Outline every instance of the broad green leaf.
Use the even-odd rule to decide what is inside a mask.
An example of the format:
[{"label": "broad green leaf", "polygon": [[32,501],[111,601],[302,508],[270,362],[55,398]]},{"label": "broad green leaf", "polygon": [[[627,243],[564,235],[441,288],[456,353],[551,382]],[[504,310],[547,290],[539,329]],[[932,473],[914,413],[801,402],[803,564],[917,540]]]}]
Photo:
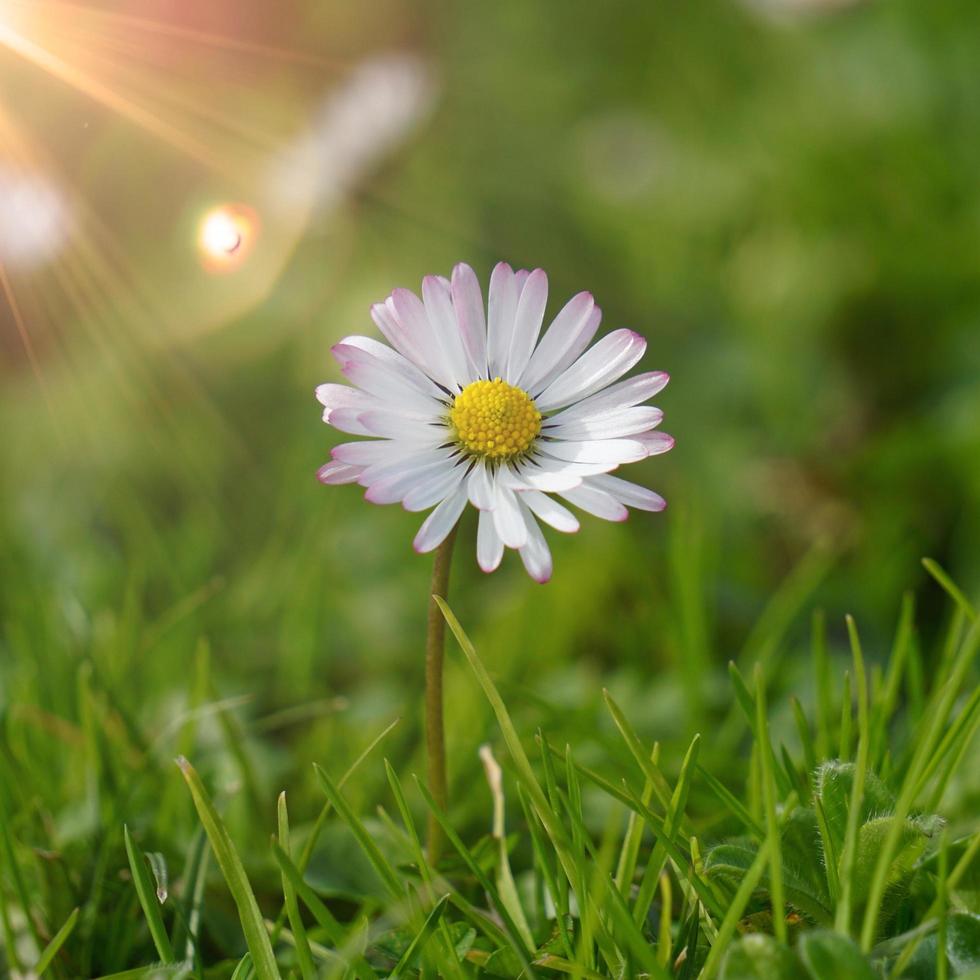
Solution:
[{"label": "broad green leaf", "polygon": [[800,961],[791,950],[768,935],[756,933],[748,935],[731,945],[725,957],[721,973],[721,980],[799,980],[801,969]]},{"label": "broad green leaf", "polygon": [[185,758],[181,757],[177,761],[190,790],[200,819],[208,835],[211,846],[236,905],[249,951],[252,955],[253,967],[259,980],[279,980],[279,973],[267,931],[250,884],[236,849],[196,770]]},{"label": "broad green leaf", "polygon": [[[856,858],[853,871],[853,895],[855,907],[863,905],[867,898],[874,870],[885,842],[896,818],[887,816],[867,821],[859,830]],[[886,880],[886,889],[891,889],[901,884],[911,873],[926,847],[927,837],[911,820],[905,820],[901,829],[898,846],[894,851]]]},{"label": "broad green leaf", "polygon": [[[846,831],[847,817],[853,785],[855,767],[853,763],[836,760],[824,762],[818,769],[814,793],[820,801],[828,830],[831,836],[835,852],[839,858],[842,852]],[[865,774],[864,792],[860,818],[862,822],[870,816],[890,813],[894,805],[894,798],[879,778],[869,771]]]},{"label": "broad green leaf", "polygon": [[861,952],[859,947],[850,939],[840,934],[827,931],[815,931],[801,934],[797,944],[797,952],[806,970],[806,975],[812,980],[875,980],[875,976],[870,965]]}]

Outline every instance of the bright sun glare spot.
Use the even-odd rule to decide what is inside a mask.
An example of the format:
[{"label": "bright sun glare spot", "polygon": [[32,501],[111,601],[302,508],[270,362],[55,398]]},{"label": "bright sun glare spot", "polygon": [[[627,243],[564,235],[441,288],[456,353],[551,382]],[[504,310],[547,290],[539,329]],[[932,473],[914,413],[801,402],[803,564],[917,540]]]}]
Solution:
[{"label": "bright sun glare spot", "polygon": [[203,218],[200,225],[198,242],[205,267],[212,271],[230,270],[240,265],[250,251],[256,236],[257,222],[252,211],[242,205],[222,205],[211,210]]}]

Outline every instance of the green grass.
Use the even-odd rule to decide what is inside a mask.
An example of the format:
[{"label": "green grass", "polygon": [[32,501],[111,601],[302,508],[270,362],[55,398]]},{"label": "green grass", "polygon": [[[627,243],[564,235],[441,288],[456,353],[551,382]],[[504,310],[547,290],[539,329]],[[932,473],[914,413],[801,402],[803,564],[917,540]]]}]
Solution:
[{"label": "green grass", "polygon": [[[730,978],[951,977],[980,967],[980,828],[964,794],[979,716],[976,686],[980,626],[966,597],[931,563],[927,568],[950,596],[953,611],[947,633],[914,655],[934,667],[914,676],[912,600],[903,601],[891,653],[869,673],[855,622],[847,620],[852,669],[837,679],[821,619],[816,621],[812,663],[817,698],[796,699],[756,660],[751,687],[730,664],[731,699],[687,746],[653,744],[640,732],[658,728],[654,719],[637,728],[609,691],[603,696],[608,738],[576,744],[566,730],[524,730],[455,614],[441,604],[471,680],[493,712],[496,750],[471,757],[455,781],[483,800],[477,822],[465,807],[442,812],[412,772],[386,758],[394,726],[368,737],[353,764],[326,749],[297,797],[309,808],[302,814],[275,795],[232,704],[216,696],[205,651],[187,689],[192,710],[178,717],[176,744],[208,761],[204,778],[187,759],[177,760],[187,786],[181,792],[173,759],[153,750],[156,734],[131,714],[93,661],[78,671],[77,723],[47,721],[30,731],[4,724],[0,904],[7,971],[64,978],[87,977],[573,977]],[[85,768],[82,797],[54,799],[45,761],[66,750]],[[428,863],[418,832],[430,811],[445,830],[448,851],[435,868]],[[775,664],[784,625],[769,625],[753,641]],[[356,788],[371,770],[383,774],[368,796]]]}]

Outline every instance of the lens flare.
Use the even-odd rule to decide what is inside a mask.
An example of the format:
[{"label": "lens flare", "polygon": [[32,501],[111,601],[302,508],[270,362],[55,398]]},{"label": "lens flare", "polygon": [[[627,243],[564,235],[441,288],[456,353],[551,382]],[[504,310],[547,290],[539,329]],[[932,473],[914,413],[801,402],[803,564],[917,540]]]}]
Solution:
[{"label": "lens flare", "polygon": [[239,267],[246,259],[254,244],[258,228],[258,222],[254,212],[243,205],[222,205],[207,212],[201,220],[198,241],[202,262],[209,271],[231,271]]}]

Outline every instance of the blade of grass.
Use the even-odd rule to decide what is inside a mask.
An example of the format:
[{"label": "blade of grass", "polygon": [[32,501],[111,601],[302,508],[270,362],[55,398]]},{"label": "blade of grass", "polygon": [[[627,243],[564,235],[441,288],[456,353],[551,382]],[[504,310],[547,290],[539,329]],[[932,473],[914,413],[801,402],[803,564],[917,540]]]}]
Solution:
[{"label": "blade of grass", "polygon": [[[628,897],[634,877],[643,835],[643,823],[634,811],[629,811],[627,827],[619,857],[615,878],[616,886],[624,897]],[[644,783],[641,800],[645,805],[649,806],[653,792],[653,784],[648,777]],[[658,765],[660,752],[659,743],[654,743],[649,759],[654,765]]]},{"label": "blade of grass", "polygon": [[849,761],[851,757],[852,745],[852,732],[853,716],[851,674],[849,670],[844,672],[839,735],[839,742],[838,757],[843,761]]},{"label": "blade of grass", "polygon": [[914,623],[914,596],[910,593],[906,593],[903,598],[896,635],[889,658],[887,672],[881,696],[874,700],[871,720],[872,744],[869,759],[869,768],[877,773],[887,746],[887,726],[894,713],[908,656]]},{"label": "blade of grass", "polygon": [[811,651],[813,660],[816,695],[816,755],[821,760],[830,758],[830,738],[834,720],[832,704],[832,683],[826,633],[826,621],[823,612],[818,610],[813,615],[811,627]]},{"label": "blade of grass", "polygon": [[339,789],[323,768],[314,763],[314,768],[318,781],[337,813],[348,826],[370,862],[393,897],[399,900],[405,896],[405,890],[401,878],[396,870],[382,853]]},{"label": "blade of grass", "polygon": [[271,844],[273,856],[279,866],[282,873],[289,881],[296,895],[301,899],[333,945],[340,957],[359,971],[360,976],[371,978],[378,976],[361,954],[347,951],[353,945],[349,942],[345,931],[326,905],[305,881],[298,869],[289,856],[274,838]]},{"label": "blade of grass", "polygon": [[[303,980],[309,980],[316,977],[316,971],[305,928],[300,913],[294,889],[285,873],[282,873],[283,894],[295,947],[297,959]],[[291,851],[288,811],[285,791],[279,794],[277,805],[278,837],[279,845],[288,856]]]},{"label": "blade of grass", "polygon": [[853,658],[853,667],[858,706],[858,747],[857,760],[854,768],[844,841],[840,862],[840,879],[841,893],[835,916],[835,931],[849,936],[851,930],[852,900],[858,840],[870,748],[870,737],[868,711],[868,693],[862,648],[854,619],[848,614],[846,622]]},{"label": "blade of grass", "polygon": [[51,964],[63,945],[74,929],[79,916],[79,909],[76,907],[62,926],[44,949],[34,969],[35,977],[41,977]]},{"label": "blade of grass", "polygon": [[745,909],[763,874],[768,863],[771,841],[768,837],[761,847],[755,859],[746,872],[725,914],[701,971],[700,980],[711,980],[717,972]]},{"label": "blade of grass", "polygon": [[761,665],[757,664],[754,671],[756,716],[755,721],[756,737],[760,750],[763,795],[770,868],[770,893],[774,931],[778,941],[785,943],[787,938],[782,871],[782,861],[779,828],[776,811],[776,787],[771,746],[769,736],[764,673]]},{"label": "blade of grass", "polygon": [[533,951],[526,947],[520,931],[500,897],[495,885],[483,870],[478,862],[448,821],[444,813],[438,806],[425,785],[415,776],[416,785],[427,805],[442,827],[447,839],[457,852],[470,872],[485,892],[504,925],[504,930],[511,947],[525,966],[530,967]]},{"label": "blade of grass", "polygon": [[944,569],[933,559],[927,557],[922,559],[922,564],[925,569],[952,599],[972,623],[977,620],[977,611]]},{"label": "blade of grass", "polygon": [[[332,807],[329,798],[321,809],[305,842],[296,863],[301,873],[305,873]],[[349,779],[383,740],[400,723],[400,718],[396,718],[383,729],[362,751],[343,775],[337,785],[342,790]],[[287,911],[284,904],[280,909],[270,940],[275,943],[278,937],[278,931],[286,921]]]},{"label": "blade of grass", "polygon": [[861,935],[861,947],[868,952],[873,943],[879,909],[885,889],[888,872],[906,819],[915,801],[915,793],[921,776],[934,752],[950,711],[980,646],[980,621],[975,620],[961,646],[949,677],[943,685],[934,692],[924,716],[925,732],[918,738],[916,751],[902,784],[893,814],[894,819],[879,853],[871,881]]},{"label": "blade of grass", "polygon": [[247,945],[252,956],[255,971],[260,980],[279,980],[279,974],[270,942],[250,884],[238,854],[221,818],[210,799],[197,772],[185,758],[181,757],[176,761],[187,783],[200,819],[208,835],[212,849],[237,906]]},{"label": "blade of grass", "polygon": [[412,966],[441,920],[450,896],[447,894],[442,897],[431,910],[423,925],[422,929],[418,932],[389,976],[389,980],[397,980]]},{"label": "blade of grass", "polygon": [[135,889],[152,938],[160,959],[165,963],[172,963],[176,961],[161,913],[161,904],[158,899],[156,887],[151,880],[145,854],[133,840],[125,824],[123,830],[125,847]]}]

